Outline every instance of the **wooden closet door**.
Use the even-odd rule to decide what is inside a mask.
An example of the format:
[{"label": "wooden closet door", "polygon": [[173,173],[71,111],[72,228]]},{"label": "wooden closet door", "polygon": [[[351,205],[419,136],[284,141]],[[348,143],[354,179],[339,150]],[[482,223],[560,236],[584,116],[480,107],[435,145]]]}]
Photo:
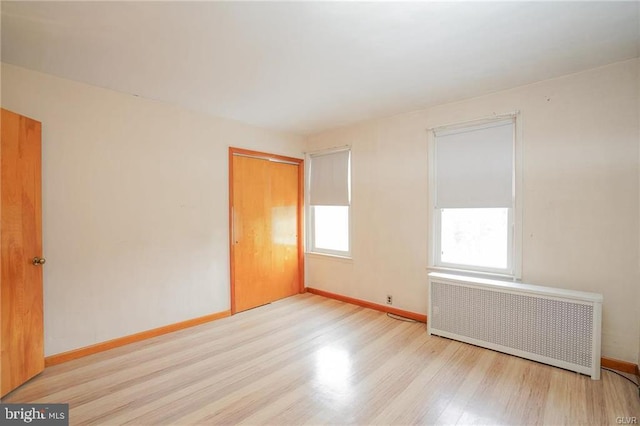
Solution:
[{"label": "wooden closet door", "polygon": [[0,294],[1,298],[0,343],[1,348],[0,371],[1,380],[0,397],[6,394],[42,371],[44,367],[43,300],[42,270],[43,266],[41,230],[41,123],[9,111],[2,109],[0,161],[1,165],[1,202],[0,206],[1,226],[1,273]]},{"label": "wooden closet door", "polygon": [[232,264],[232,311],[238,312],[269,303],[273,301],[299,293],[301,285],[299,222],[300,196],[300,165],[241,155],[232,155]]}]

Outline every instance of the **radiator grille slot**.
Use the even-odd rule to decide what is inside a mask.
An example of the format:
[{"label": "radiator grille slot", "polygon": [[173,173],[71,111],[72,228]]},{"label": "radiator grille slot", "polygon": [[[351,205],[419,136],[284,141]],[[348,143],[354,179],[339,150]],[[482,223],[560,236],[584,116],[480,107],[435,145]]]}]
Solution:
[{"label": "radiator grille slot", "polygon": [[[549,296],[539,293],[517,292],[517,286],[505,292],[503,282],[495,290],[486,285],[478,286],[463,281],[457,282],[434,279],[430,273],[430,293],[429,332],[539,361],[599,377],[600,362],[599,358],[600,304],[582,300],[572,300],[566,297],[559,298],[550,288]],[[547,287],[523,286],[531,288],[548,289]]]}]

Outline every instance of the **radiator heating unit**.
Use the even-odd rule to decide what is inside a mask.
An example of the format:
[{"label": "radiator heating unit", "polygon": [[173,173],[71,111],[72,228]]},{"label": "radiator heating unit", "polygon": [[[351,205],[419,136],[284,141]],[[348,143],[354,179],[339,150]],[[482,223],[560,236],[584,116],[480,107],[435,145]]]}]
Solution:
[{"label": "radiator heating unit", "polygon": [[429,273],[428,333],[457,340],[479,346],[585,374],[596,380],[600,379],[602,295],[598,294],[487,279],[473,278],[440,273]]}]

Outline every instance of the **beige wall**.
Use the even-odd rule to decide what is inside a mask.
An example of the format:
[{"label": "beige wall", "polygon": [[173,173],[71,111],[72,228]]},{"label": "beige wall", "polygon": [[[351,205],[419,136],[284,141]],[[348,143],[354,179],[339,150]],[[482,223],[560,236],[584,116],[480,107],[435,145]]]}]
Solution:
[{"label": "beige wall", "polygon": [[428,235],[427,128],[515,110],[521,110],[523,133],[523,282],[596,292],[604,294],[603,321],[603,355],[638,363],[640,302],[639,239],[639,161],[638,60],[631,60],[597,69],[464,101],[380,120],[372,121],[310,137],[307,142],[307,151],[347,144],[352,144],[353,261],[346,261],[307,255],[307,286],[383,304],[387,294],[392,294],[397,308],[424,313],[427,306],[426,277]]},{"label": "beige wall", "polygon": [[[231,145],[300,157],[301,139],[58,78],[2,64],[2,106],[43,122],[43,210],[45,269],[45,313],[46,355],[53,354],[229,308],[227,228],[227,147]],[[345,261],[307,255],[307,285],[381,304],[392,293],[395,307],[426,313],[427,210],[426,128],[517,109],[522,111],[524,154],[524,213],[523,280],[532,283],[599,292],[604,294],[603,355],[638,363],[640,347],[640,178],[637,171],[640,160],[640,73],[637,59],[478,98],[331,131],[308,139],[307,150],[350,144],[353,148],[353,261]]]},{"label": "beige wall", "polygon": [[43,243],[47,264],[44,271],[45,307],[45,353],[49,355],[184,320],[229,309],[228,194],[227,149],[229,145],[300,157],[302,141],[299,137],[259,129],[234,122],[198,114],[163,104],[2,64],[2,106],[41,121],[43,125]]}]

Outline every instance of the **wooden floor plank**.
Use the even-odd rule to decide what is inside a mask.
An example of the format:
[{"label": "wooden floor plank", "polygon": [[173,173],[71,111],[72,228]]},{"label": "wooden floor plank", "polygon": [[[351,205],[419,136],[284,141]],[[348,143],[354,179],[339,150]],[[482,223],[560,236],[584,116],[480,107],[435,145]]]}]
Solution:
[{"label": "wooden floor plank", "polygon": [[165,424],[172,425],[207,424],[364,424],[617,424],[619,417],[640,417],[640,400],[633,385],[615,374],[603,371],[602,380],[594,381],[582,375],[443,338],[427,335],[424,324],[397,321],[380,312],[309,294],[303,294],[219,320],[47,368],[41,375],[5,397],[2,402],[66,402],[70,404],[70,424],[75,425]]}]

